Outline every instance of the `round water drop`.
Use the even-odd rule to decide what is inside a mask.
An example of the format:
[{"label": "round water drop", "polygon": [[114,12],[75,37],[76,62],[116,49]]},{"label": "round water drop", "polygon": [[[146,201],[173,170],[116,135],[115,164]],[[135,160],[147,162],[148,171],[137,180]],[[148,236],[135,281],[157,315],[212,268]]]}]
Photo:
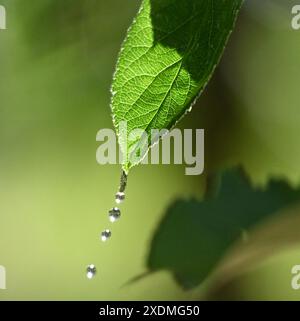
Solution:
[{"label": "round water drop", "polygon": [[95,265],[91,264],[92,265],[88,265],[86,271],[86,275],[88,279],[92,279],[95,275],[97,271]]},{"label": "round water drop", "polygon": [[116,207],[112,208],[109,212],[109,219],[112,223],[116,221],[120,218],[121,214],[120,210]]},{"label": "round water drop", "polygon": [[118,204],[122,203],[125,199],[125,193],[123,192],[118,192],[117,194],[116,192],[115,199],[116,203]]},{"label": "round water drop", "polygon": [[108,240],[111,236],[111,231],[107,229],[105,230],[101,233],[101,240],[104,242]]}]

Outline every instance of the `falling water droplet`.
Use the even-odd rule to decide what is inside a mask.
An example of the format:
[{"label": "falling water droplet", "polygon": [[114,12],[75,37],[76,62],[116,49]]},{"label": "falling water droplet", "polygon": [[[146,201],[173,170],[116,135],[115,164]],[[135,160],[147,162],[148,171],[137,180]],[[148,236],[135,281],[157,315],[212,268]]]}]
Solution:
[{"label": "falling water droplet", "polygon": [[92,265],[88,265],[86,271],[86,275],[88,279],[92,279],[95,275],[97,271],[95,265],[91,264]]},{"label": "falling water droplet", "polygon": [[123,192],[117,192],[115,196],[115,200],[117,204],[118,204],[122,203],[125,199],[125,193]]},{"label": "falling water droplet", "polygon": [[121,214],[120,210],[116,207],[112,208],[109,212],[109,219],[112,223],[116,221],[120,218]]},{"label": "falling water droplet", "polygon": [[104,242],[108,240],[111,236],[111,231],[107,229],[105,230],[101,233],[101,240]]}]

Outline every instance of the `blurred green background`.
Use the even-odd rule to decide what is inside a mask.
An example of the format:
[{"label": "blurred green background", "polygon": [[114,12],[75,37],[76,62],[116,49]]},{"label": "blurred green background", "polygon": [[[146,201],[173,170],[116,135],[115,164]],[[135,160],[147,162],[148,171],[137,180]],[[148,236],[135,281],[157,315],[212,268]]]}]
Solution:
[{"label": "blurred green background", "polygon": [[[176,283],[168,271],[160,271],[130,285],[123,286],[129,280],[145,271],[145,263],[152,235],[170,202],[179,197],[203,196],[205,174],[212,170],[242,163],[254,186],[263,186],[271,176],[285,178],[293,187],[300,183],[299,114],[299,68],[300,32],[291,28],[291,9],[296,1],[246,1],[222,62],[203,96],[191,112],[180,124],[180,128],[204,128],[206,132],[206,173],[200,177],[184,176],[184,166],[149,165],[135,167],[130,174],[126,201],[122,207],[122,219],[113,226],[113,235],[110,241],[104,244],[99,241],[99,232],[108,226],[107,213],[114,203],[114,195],[119,184],[120,166],[101,166],[96,163],[96,132],[102,128],[112,128],[110,109],[110,86],[119,49],[140,2],[131,0],[91,1],[51,0],[0,0],[7,10],[7,30],[0,32],[0,228],[0,264],[7,269],[7,290],[0,290],[0,299],[35,300],[53,299],[100,300],[247,299],[300,299],[300,293],[291,288],[291,267],[300,263],[300,247],[295,242],[283,251],[275,251],[243,273],[238,273],[221,287],[216,284],[185,291]],[[84,269],[91,263],[97,265],[98,273],[94,280],[87,280]],[[279,234],[288,237],[290,233],[289,225]]]}]

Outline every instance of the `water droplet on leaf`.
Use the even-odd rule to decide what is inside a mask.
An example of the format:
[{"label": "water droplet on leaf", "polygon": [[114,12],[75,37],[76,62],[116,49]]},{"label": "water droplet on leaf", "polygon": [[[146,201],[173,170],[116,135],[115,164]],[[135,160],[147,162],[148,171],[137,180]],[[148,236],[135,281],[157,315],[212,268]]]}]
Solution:
[{"label": "water droplet on leaf", "polygon": [[119,192],[124,193],[127,185],[127,178],[128,178],[126,173],[124,172],[126,171],[122,171],[121,175],[120,182]]}]

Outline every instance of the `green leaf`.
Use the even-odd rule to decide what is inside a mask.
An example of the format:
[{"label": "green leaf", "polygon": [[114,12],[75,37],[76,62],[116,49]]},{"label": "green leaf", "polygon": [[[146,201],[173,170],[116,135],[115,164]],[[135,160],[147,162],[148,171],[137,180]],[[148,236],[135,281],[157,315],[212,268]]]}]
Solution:
[{"label": "green leaf", "polygon": [[176,279],[182,286],[187,288],[196,286],[204,281],[234,242],[247,234],[248,230],[262,221],[288,206],[300,200],[300,190],[294,190],[283,181],[272,181],[265,190],[253,189],[243,177],[235,170],[224,174],[220,190],[216,198],[207,199],[201,202],[194,200],[187,201],[181,200],[177,201],[168,209],[153,238],[147,264],[150,271],[166,269],[172,272]]},{"label": "green leaf", "polygon": [[[176,0],[144,0],[138,14],[129,31],[120,55],[112,87],[112,109],[114,122],[119,138],[119,143],[125,159],[123,167],[126,172],[141,160],[132,160],[132,154],[136,152],[135,145],[142,136],[141,132],[133,138],[128,137],[128,133],[136,129],[141,129],[147,133],[147,138],[139,148],[142,157],[153,143],[150,139],[151,129],[171,129],[182,116],[190,109],[192,104],[204,88],[212,74],[221,56],[228,38],[233,28],[242,0],[215,1],[211,0],[192,0],[188,1]],[[127,121],[127,133],[119,124],[123,121]]]}]

